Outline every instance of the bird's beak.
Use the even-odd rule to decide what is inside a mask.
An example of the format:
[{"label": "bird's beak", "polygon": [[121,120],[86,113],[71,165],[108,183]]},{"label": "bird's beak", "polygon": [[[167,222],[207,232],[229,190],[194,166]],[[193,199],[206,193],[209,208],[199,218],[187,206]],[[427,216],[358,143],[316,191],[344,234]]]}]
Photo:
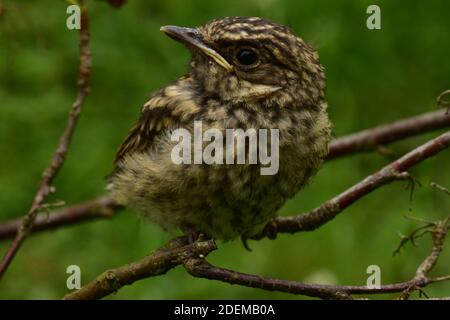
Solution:
[{"label": "bird's beak", "polygon": [[164,26],[159,29],[169,36],[177,41],[182,43],[188,46],[193,47],[199,50],[210,57],[221,66],[231,73],[233,70],[233,66],[229,64],[227,60],[219,54],[219,53],[203,42],[202,37],[198,29],[193,28],[189,28],[174,26]]}]

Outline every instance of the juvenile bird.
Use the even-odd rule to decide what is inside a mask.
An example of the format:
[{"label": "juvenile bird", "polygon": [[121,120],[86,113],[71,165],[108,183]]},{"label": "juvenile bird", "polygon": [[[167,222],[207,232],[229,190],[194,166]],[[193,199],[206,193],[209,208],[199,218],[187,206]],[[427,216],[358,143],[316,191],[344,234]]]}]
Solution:
[{"label": "juvenile bird", "polygon": [[[143,106],[140,117],[117,152],[114,171],[111,177],[109,187],[112,196],[118,203],[135,209],[165,229],[180,229],[191,237],[203,233],[213,238],[229,240],[239,236],[244,240],[259,232],[285,202],[299,191],[319,169],[327,152],[330,139],[330,125],[324,100],[325,76],[317,53],[287,27],[256,17],[228,17],[212,21],[201,27],[191,28],[164,26],[161,31],[185,45],[192,53],[188,73],[170,85],[157,91]],[[274,175],[260,175],[261,163],[253,164],[176,164],[171,157],[173,149],[179,143],[171,138],[173,131],[181,127],[193,133],[194,121],[201,121],[203,131],[212,128],[220,130],[225,138],[225,129],[279,129],[278,170]],[[245,148],[247,156],[251,148]]]}]

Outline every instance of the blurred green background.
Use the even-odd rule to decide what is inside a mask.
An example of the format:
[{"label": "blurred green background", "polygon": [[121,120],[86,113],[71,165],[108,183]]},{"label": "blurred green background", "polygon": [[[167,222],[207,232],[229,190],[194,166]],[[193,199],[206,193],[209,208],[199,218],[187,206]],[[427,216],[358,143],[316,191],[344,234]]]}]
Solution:
[{"label": "blurred green background", "polygon": [[[55,183],[57,191],[51,200],[63,199],[69,205],[105,194],[105,176],[111,171],[113,155],[151,92],[171,82],[184,73],[189,59],[188,51],[159,32],[159,26],[169,24],[192,26],[200,25],[214,18],[231,15],[262,16],[290,26],[302,37],[317,48],[327,72],[329,112],[334,125],[334,133],[338,137],[367,127],[436,109],[435,97],[450,86],[450,38],[449,1],[390,1],[274,0],[216,1],[155,0],[149,1],[129,1],[117,11],[101,1],[89,1],[91,44],[93,55],[92,91],[88,98],[66,163]],[[68,111],[75,97],[78,66],[78,32],[65,28],[67,2],[50,0],[32,1],[0,1],[0,221],[21,216],[28,210],[42,171],[47,164],[65,125]],[[254,251],[248,253],[239,242],[219,243],[220,249],[207,257],[212,263],[244,272],[286,279],[335,284],[366,284],[366,267],[373,264],[381,266],[383,284],[410,279],[430,248],[430,238],[423,238],[418,249],[409,245],[396,258],[391,255],[399,240],[398,232],[405,233],[414,229],[419,223],[404,219],[405,214],[433,220],[447,216],[450,210],[450,197],[429,187],[431,180],[450,187],[449,151],[414,168],[412,172],[423,184],[415,191],[411,212],[405,183],[398,182],[380,189],[353,205],[332,222],[314,232],[280,236],[274,241],[249,242]],[[173,237],[129,211],[124,211],[111,220],[100,220],[33,235],[26,242],[0,284],[0,299],[58,299],[66,293],[66,266],[74,264],[81,266],[83,285],[105,270],[141,258]],[[108,299],[217,298],[298,298],[291,295],[264,291],[193,278],[180,267],[163,276],[144,280],[122,289]],[[377,153],[343,158],[327,163],[312,184],[282,209],[280,214],[287,215],[308,211],[386,164],[389,160]],[[382,12],[382,30],[369,31],[366,27],[366,7],[371,4],[379,4]],[[393,144],[391,148],[397,156],[437,135],[437,132]],[[449,274],[450,244],[432,274],[438,275]],[[439,283],[424,289],[431,296],[450,295],[450,283]],[[0,243],[0,255],[6,250],[9,240]]]}]

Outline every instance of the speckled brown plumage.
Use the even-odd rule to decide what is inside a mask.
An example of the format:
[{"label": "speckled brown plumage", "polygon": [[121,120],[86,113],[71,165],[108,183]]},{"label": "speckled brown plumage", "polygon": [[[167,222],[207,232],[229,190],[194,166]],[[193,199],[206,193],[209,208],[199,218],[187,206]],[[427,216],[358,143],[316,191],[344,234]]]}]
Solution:
[{"label": "speckled brown plumage", "polygon": [[[166,228],[194,229],[218,239],[231,239],[237,236],[249,237],[260,229],[288,199],[295,195],[319,169],[327,152],[330,138],[330,127],[324,100],[325,76],[316,52],[307,44],[286,27],[258,18],[230,17],[211,22],[200,28],[191,29],[172,27],[165,27],[161,30],[184,44],[191,50],[193,55],[187,75],[155,93],[143,107],[140,119],[132,129],[120,148],[115,159],[116,168],[111,178],[110,188],[112,196],[117,202],[134,208],[154,222]],[[275,175],[260,175],[259,165],[252,164],[216,165],[197,164],[177,165],[171,161],[171,150],[178,142],[171,142],[170,135],[175,128],[186,128],[192,132],[194,120],[202,120],[204,129],[217,128],[222,131],[228,128],[280,129],[279,172]]]}]

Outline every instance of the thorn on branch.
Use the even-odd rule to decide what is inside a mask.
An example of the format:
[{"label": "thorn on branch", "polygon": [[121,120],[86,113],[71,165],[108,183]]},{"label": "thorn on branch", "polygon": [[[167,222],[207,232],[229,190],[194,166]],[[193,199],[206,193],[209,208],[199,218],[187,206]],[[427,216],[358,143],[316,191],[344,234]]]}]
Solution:
[{"label": "thorn on branch", "polygon": [[66,202],[63,200],[56,200],[56,201],[49,203],[45,203],[40,205],[39,208],[40,209],[47,212],[48,213],[50,213],[50,209],[52,208],[59,207],[66,205]]},{"label": "thorn on branch", "polygon": [[431,181],[430,186],[435,188],[445,193],[450,196],[450,191],[449,189],[434,182],[432,182]]},{"label": "thorn on branch", "polygon": [[416,240],[420,238],[427,233],[431,232],[430,231],[429,228],[433,225],[427,224],[425,225],[420,227],[412,231],[410,234],[406,235],[399,233],[400,238],[401,236],[401,241],[397,247],[393,252],[393,256],[395,256],[400,253],[401,249],[409,242],[415,247],[417,247],[417,245]]},{"label": "thorn on branch", "polygon": [[417,221],[425,225],[423,225],[413,230],[410,234],[406,235],[400,234],[401,240],[398,246],[393,252],[393,256],[399,254],[401,249],[409,242],[415,247],[417,247],[416,240],[428,233],[432,234],[434,238],[434,233],[442,228],[441,224],[444,223],[446,229],[448,225],[448,218],[443,220],[437,221],[433,221],[411,216],[404,216],[404,218],[411,220]]},{"label": "thorn on branch", "polygon": [[66,204],[65,201],[61,200],[56,200],[55,202],[51,203],[44,203],[40,205],[39,206],[38,211],[45,211],[47,221],[49,220],[50,216],[50,209],[52,208],[64,206]]},{"label": "thorn on branch", "polygon": [[450,89],[444,91],[438,96],[436,100],[439,107],[442,108],[446,108],[446,114],[449,114],[450,108],[450,100],[445,100],[444,97],[449,96],[450,96]]},{"label": "thorn on branch", "polygon": [[421,298],[422,296],[426,298],[427,299],[429,299],[429,295],[427,294],[426,293],[424,289],[419,287],[420,288],[415,289],[419,292],[419,297]]},{"label": "thorn on branch", "polygon": [[428,296],[425,292],[420,286],[414,284],[410,286],[403,291],[398,299],[401,300],[408,300],[413,292],[416,291],[419,293],[419,297],[426,296],[424,297],[428,298]]},{"label": "thorn on branch", "polygon": [[413,199],[414,191],[417,184],[421,188],[422,184],[418,179],[407,172],[399,172],[401,173],[394,172],[393,175],[395,179],[400,180],[407,180],[407,184],[405,187],[406,190],[409,190],[409,211],[412,211]]}]

